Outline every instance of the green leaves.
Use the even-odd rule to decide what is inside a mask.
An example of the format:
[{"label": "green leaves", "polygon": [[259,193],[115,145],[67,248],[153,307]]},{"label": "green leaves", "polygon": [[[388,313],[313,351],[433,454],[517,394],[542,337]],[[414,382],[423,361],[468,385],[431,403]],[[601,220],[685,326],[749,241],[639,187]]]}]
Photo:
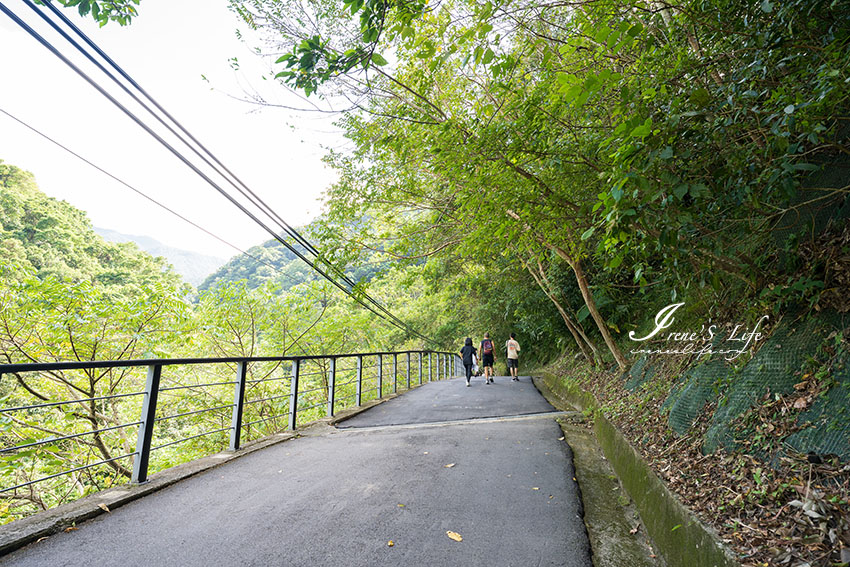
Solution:
[{"label": "green leaves", "polygon": [[[112,20],[122,26],[130,24],[132,20],[138,13],[135,7],[139,5],[141,0],[58,0],[58,2],[67,7],[72,7],[76,6],[79,15],[86,16],[90,14],[98,23],[102,27]],[[39,3],[43,3],[43,0],[35,0]]]},{"label": "green leaves", "polygon": [[633,128],[629,134],[630,137],[635,138],[643,138],[651,134],[652,130],[652,118],[647,118],[643,123]]}]

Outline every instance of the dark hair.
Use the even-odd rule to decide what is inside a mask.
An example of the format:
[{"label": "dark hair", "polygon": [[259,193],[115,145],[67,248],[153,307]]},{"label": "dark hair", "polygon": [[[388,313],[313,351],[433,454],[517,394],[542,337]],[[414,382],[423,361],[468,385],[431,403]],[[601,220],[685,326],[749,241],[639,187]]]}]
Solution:
[{"label": "dark hair", "polygon": [[515,333],[511,332],[510,334],[510,338],[513,339],[517,338],[515,337]]},{"label": "dark hair", "polygon": [[473,343],[471,338],[467,337],[465,340],[465,346],[471,346]]}]

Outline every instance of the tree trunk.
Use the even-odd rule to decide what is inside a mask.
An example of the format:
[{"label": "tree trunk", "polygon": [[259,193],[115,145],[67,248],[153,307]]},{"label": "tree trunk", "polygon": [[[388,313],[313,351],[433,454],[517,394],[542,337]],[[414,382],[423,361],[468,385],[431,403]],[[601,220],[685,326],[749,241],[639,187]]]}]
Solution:
[{"label": "tree trunk", "polygon": [[523,224],[525,229],[531,233],[538,242],[555,253],[567,262],[573,270],[586,305],[610,351],[622,371],[628,370],[629,365],[619,348],[613,340],[605,322],[598,310],[589,287],[579,259],[575,258],[562,248],[550,242],[535,232],[533,228],[525,222],[521,218],[515,211],[508,209],[505,213]]},{"label": "tree trunk", "polygon": [[591,352],[588,350],[588,346],[580,335],[563,307],[557,299],[546,287],[541,279],[533,270],[529,264],[525,263],[526,268],[546,295],[555,306],[576,343],[585,357],[592,366],[595,366],[595,359]]},{"label": "tree trunk", "polygon": [[556,253],[569,263],[574,272],[581,292],[590,313],[596,323],[599,330],[602,335],[605,342],[621,370],[624,371],[628,369],[629,365],[619,348],[614,341],[605,322],[597,308],[581,265],[580,260],[572,258],[568,253],[559,247],[555,247]]},{"label": "tree trunk", "polygon": [[[602,358],[596,346],[587,336],[578,322],[574,322],[560,302],[557,300],[553,287],[546,276],[545,271],[540,260],[537,260],[538,273],[534,272],[530,264],[525,264],[527,269],[532,276],[550,300],[555,306],[580,349],[591,365],[595,366],[597,362],[602,363]],[[593,353],[588,352],[587,346]]]}]

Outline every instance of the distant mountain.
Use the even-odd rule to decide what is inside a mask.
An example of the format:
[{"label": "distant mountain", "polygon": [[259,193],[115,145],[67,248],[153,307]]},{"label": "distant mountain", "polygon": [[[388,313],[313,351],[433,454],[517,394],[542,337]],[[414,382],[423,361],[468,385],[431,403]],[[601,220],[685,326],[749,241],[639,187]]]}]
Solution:
[{"label": "distant mountain", "polygon": [[223,282],[233,282],[245,280],[250,289],[256,288],[271,280],[280,284],[284,289],[288,289],[300,283],[311,281],[317,278],[317,274],[276,240],[269,240],[263,244],[250,248],[247,253],[252,256],[238,255],[233,257],[208,276],[201,284],[197,286],[199,291],[207,290]]},{"label": "distant mountain", "polygon": [[94,227],[95,232],[108,241],[115,242],[134,242],[143,250],[154,256],[161,256],[167,259],[177,272],[183,276],[186,281],[196,287],[200,285],[207,277],[229,261],[225,258],[205,255],[168,246],[148,236],[128,235],[109,229]]},{"label": "distant mountain", "polygon": [[[274,238],[260,245],[252,247],[248,251],[251,257],[244,255],[237,255],[221,266],[196,288],[201,292],[222,283],[245,280],[249,289],[257,288],[267,282],[274,282],[287,290],[301,283],[318,279],[322,277]],[[387,266],[384,262],[346,270],[346,275],[356,281],[368,281]],[[312,224],[296,229],[309,240],[313,240]]]}]

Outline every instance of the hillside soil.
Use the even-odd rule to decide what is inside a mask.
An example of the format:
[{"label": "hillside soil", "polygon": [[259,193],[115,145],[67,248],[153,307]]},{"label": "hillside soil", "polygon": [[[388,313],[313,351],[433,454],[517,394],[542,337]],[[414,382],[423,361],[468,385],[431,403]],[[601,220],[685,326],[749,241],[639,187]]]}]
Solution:
[{"label": "hillside soil", "polygon": [[[780,451],[782,440],[800,429],[796,417],[820,394],[817,380],[802,380],[792,395],[767,394],[734,425],[754,432],[734,452],[723,448],[711,453],[703,454],[704,436],[715,408],[709,403],[686,435],[678,435],[668,427],[666,412],[662,407],[676,373],[674,368],[667,368],[643,387],[629,392],[617,372],[593,370],[563,359],[548,370],[559,376],[576,381],[581,388],[594,394],[608,417],[629,440],[668,488],[706,524],[714,528],[722,540],[737,554],[743,566],[762,567],[779,565],[821,567],[848,564],[850,556],[850,465],[832,456],[797,454],[787,449]],[[768,462],[754,455],[775,455]]]}]

